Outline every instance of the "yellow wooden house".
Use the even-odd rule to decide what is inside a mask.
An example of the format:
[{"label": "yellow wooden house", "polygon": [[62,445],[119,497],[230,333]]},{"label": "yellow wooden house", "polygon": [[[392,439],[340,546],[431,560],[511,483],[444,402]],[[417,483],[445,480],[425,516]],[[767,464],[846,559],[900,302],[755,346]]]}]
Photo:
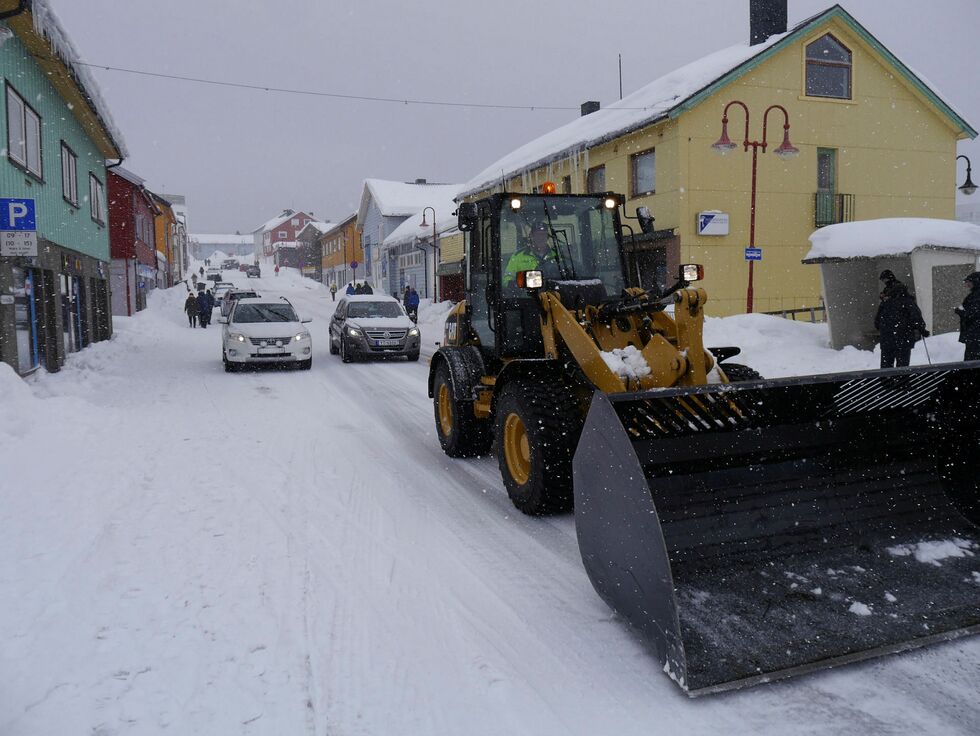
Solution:
[{"label": "yellow wooden house", "polygon": [[155,246],[157,254],[157,286],[164,288],[172,286],[182,278],[180,265],[176,262],[174,244],[174,232],[177,219],[172,208],[171,202],[156,194],[150,193],[159,212],[154,218]]},{"label": "yellow wooden house", "polygon": [[[628,262],[646,286],[673,280],[679,262],[698,262],[706,265],[707,313],[719,316],[747,311],[748,255],[762,256],[753,263],[754,311],[775,311],[818,306],[822,295],[818,273],[801,265],[814,229],[838,222],[889,217],[954,217],[956,142],[977,134],[952,106],[838,4],[788,30],[783,1],[781,27],[753,22],[753,38],[669,73],[631,95],[600,110],[583,106],[583,116],[506,155],[464,186],[460,197],[472,200],[496,191],[529,192],[551,180],[561,192],[613,191],[625,194],[628,214],[647,206],[655,218],[652,229],[637,237]],[[750,239],[753,149],[757,155],[755,229],[754,244],[762,253],[746,254]],[[733,145],[723,145],[723,118],[727,107],[727,135]],[[639,222],[626,220],[639,235]]]}]

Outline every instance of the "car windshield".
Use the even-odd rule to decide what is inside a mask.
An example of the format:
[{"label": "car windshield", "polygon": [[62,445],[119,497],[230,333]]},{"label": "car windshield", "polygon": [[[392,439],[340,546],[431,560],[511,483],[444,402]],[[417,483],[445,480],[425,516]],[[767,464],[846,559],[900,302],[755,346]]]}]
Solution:
[{"label": "car windshield", "polygon": [[273,303],[269,304],[239,304],[234,311],[233,321],[237,323],[289,322],[299,322],[298,317],[290,305],[283,303]]},{"label": "car windshield", "polygon": [[396,302],[382,301],[361,301],[349,303],[347,318],[396,317],[404,316],[404,312],[400,304]]}]

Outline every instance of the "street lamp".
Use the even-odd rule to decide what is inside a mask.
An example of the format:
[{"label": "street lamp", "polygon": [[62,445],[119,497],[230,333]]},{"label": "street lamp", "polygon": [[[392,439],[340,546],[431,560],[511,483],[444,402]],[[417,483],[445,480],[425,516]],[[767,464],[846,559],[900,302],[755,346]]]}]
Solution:
[{"label": "street lamp", "polygon": [[[741,106],[745,114],[745,132],[743,142],[743,151],[748,152],[750,145],[752,149],[752,170],[749,248],[755,248],[756,193],[757,187],[757,161],[759,149],[765,154],[768,145],[767,138],[767,124],[768,114],[774,109],[780,110],[784,116],[784,135],[782,143],[772,151],[779,158],[788,160],[798,155],[800,151],[790,142],[789,135],[790,127],[788,113],[783,106],[776,104],[770,105],[763,114],[763,132],[761,141],[749,141],[749,110],[745,103],[735,99],[726,105],[723,112],[721,137],[711,147],[720,154],[724,155],[737,148],[737,144],[731,141],[728,135],[728,110],[733,105]],[[753,272],[754,260],[749,260],[749,264],[746,309],[749,314],[753,311]]]},{"label": "street lamp", "polygon": [[[436,217],[435,208],[428,206],[423,209],[423,217],[419,228],[427,228],[426,215],[427,210],[432,210],[432,243],[434,262],[434,271],[435,269],[433,288],[433,303],[437,303],[438,285],[438,253],[437,246]],[[428,267],[426,266],[426,272]]]},{"label": "street lamp", "polygon": [[972,180],[971,173],[972,175],[972,169],[970,159],[964,155],[958,155],[955,160],[962,159],[966,160],[967,164],[966,178],[964,183],[959,188],[960,191],[969,196],[975,193],[977,189],[977,185]]}]

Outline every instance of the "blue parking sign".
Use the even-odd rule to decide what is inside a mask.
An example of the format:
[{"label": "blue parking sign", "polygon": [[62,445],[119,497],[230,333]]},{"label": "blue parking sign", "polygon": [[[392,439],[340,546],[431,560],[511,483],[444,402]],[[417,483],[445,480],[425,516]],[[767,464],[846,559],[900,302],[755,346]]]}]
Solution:
[{"label": "blue parking sign", "polygon": [[36,219],[35,200],[19,198],[0,198],[0,231],[36,231]]},{"label": "blue parking sign", "polygon": [[762,261],[762,248],[745,248],[745,261]]}]

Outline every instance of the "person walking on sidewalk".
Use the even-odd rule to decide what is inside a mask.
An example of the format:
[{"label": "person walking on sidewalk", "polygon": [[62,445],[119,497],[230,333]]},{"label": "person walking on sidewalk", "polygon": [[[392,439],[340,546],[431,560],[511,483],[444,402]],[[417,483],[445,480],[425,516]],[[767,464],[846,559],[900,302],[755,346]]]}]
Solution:
[{"label": "person walking on sidewalk", "polygon": [[189,292],[184,304],[184,310],[187,315],[189,322],[189,326],[193,328],[197,326],[197,320],[199,312],[197,301],[193,293]]},{"label": "person walking on sidewalk", "polygon": [[278,276],[280,271],[280,268],[278,264],[277,263],[274,270],[275,276]]},{"label": "person walking on sidewalk", "polygon": [[199,311],[199,320],[201,328],[206,328],[209,324],[214,303],[213,297],[210,290],[206,290],[198,295],[197,300]]},{"label": "person walking on sidewalk", "polygon": [[980,272],[973,272],[965,278],[964,283],[970,290],[961,306],[955,309],[956,314],[960,317],[960,326],[959,341],[965,345],[964,361],[980,360]]},{"label": "person walking on sidewalk", "polygon": [[905,284],[897,279],[890,270],[884,270],[879,278],[885,284],[880,296],[881,301],[874,322],[875,328],[879,331],[881,352],[881,368],[906,367],[910,364],[911,352],[918,336],[925,338],[930,334],[927,329],[920,310]]},{"label": "person walking on sidewalk", "polygon": [[337,284],[335,283],[331,283],[329,288],[331,295],[332,301],[335,301],[335,297],[337,292]]},{"label": "person walking on sidewalk", "polygon": [[409,293],[406,297],[406,302],[408,315],[414,322],[418,322],[418,310],[420,299],[418,294],[414,287],[410,287]]}]

